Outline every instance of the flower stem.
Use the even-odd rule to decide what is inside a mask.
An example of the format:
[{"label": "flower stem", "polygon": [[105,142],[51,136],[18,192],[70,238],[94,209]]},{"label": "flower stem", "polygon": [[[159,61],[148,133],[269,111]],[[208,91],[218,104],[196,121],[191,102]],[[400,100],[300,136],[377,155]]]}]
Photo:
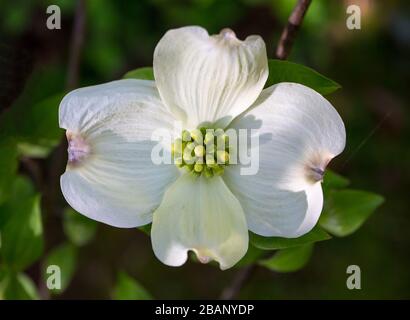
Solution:
[{"label": "flower stem", "polygon": [[223,290],[221,295],[220,298],[222,300],[230,300],[235,299],[244,285],[252,276],[257,268],[257,264],[252,264],[250,265],[245,267],[238,271],[234,277],[233,280],[230,285]]}]

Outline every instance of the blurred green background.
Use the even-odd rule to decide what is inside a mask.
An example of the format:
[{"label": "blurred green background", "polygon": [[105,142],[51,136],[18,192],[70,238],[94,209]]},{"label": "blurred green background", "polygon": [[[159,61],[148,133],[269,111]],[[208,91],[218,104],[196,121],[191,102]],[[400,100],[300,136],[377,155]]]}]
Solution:
[{"label": "blurred green background", "polygon": [[[410,220],[409,216],[410,160],[409,88],[410,80],[410,7],[408,1],[341,1],[313,0],[288,60],[309,66],[341,84],[343,88],[328,97],[344,119],[347,131],[347,145],[344,153],[332,162],[332,169],[348,178],[352,186],[382,194],[386,201],[359,231],[350,236],[317,243],[311,260],[305,268],[295,273],[275,273],[259,266],[240,292],[239,298],[264,299],[355,299],[359,298],[380,299],[410,298]],[[50,298],[43,281],[44,267],[51,261],[64,261],[72,277],[64,293],[50,297],[56,299],[114,298],[117,291],[133,290],[126,278],[130,276],[146,289],[143,297],[166,298],[217,298],[238,272],[236,268],[222,272],[213,266],[190,262],[179,268],[171,268],[160,263],[153,255],[149,237],[139,230],[120,229],[83,220],[78,214],[69,212],[59,189],[59,177],[64,170],[66,158],[63,145],[57,147],[63,133],[57,126],[57,108],[59,100],[67,88],[68,64],[76,1],[68,0],[33,1],[29,0],[0,0],[0,124],[5,132],[14,132],[19,138],[18,151],[21,156],[17,166],[9,162],[18,156],[8,149],[8,139],[3,139],[0,169],[4,190],[11,194],[9,202],[24,202],[20,197],[25,193],[33,206],[41,197],[41,216],[45,241],[29,249],[27,261],[31,262],[25,272],[37,287],[42,298]],[[86,5],[86,23],[83,48],[80,59],[78,87],[120,79],[128,70],[151,65],[154,47],[166,30],[184,25],[201,25],[211,33],[218,33],[223,27],[231,27],[241,39],[251,34],[259,34],[265,39],[270,59],[274,57],[277,41],[295,2],[287,0],[149,0],[127,1],[87,0]],[[362,13],[361,30],[347,30],[346,25],[346,6],[352,3],[360,5]],[[51,4],[60,5],[62,16],[61,30],[47,30],[46,25],[46,7]],[[346,267],[353,264],[361,266],[362,290],[346,289]],[[0,214],[10,214],[6,204]],[[30,258],[37,250],[41,253],[39,258]],[[17,173],[24,178],[14,179]]]}]

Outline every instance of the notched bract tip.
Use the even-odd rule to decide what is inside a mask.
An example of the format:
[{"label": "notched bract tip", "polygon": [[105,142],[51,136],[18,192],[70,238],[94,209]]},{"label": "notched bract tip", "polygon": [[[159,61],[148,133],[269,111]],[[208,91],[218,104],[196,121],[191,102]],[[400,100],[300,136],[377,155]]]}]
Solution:
[{"label": "notched bract tip", "polygon": [[68,150],[67,148],[68,156],[68,165],[71,166],[77,166],[83,162],[88,156],[90,153],[90,148],[83,137],[68,130],[67,129],[66,135],[68,143]]},{"label": "notched bract tip", "polygon": [[203,264],[207,264],[213,260],[213,259],[207,249],[200,249],[196,248],[191,250],[196,254],[196,256],[199,262]]},{"label": "notched bract tip", "polygon": [[212,38],[217,39],[219,43],[233,45],[237,45],[241,43],[242,41],[237,38],[235,32],[228,28],[225,28],[221,30],[219,34],[212,36]]},{"label": "notched bract tip", "polygon": [[220,31],[220,35],[226,39],[237,39],[236,36],[235,32],[232,30],[228,28],[225,28]]},{"label": "notched bract tip", "polygon": [[313,183],[320,182],[318,181],[323,181],[323,179],[327,165],[333,157],[333,156],[328,155],[324,157],[316,155],[312,160],[306,167],[306,173],[307,179]]},{"label": "notched bract tip", "polygon": [[318,168],[312,167],[314,168],[310,168],[309,177],[309,178],[315,182],[321,181],[323,180],[324,172],[325,174],[325,169]]}]

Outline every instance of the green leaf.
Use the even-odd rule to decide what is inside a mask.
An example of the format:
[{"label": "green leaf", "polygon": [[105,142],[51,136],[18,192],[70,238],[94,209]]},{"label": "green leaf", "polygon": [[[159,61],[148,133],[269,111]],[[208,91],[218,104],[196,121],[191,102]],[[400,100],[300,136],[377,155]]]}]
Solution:
[{"label": "green leaf", "polygon": [[114,291],[114,299],[119,300],[151,300],[152,296],[148,293],[146,289],[140,285],[137,281],[125,273],[123,272],[119,272],[116,285]]},{"label": "green leaf", "polygon": [[250,240],[253,245],[258,248],[265,250],[272,250],[289,248],[316,242],[330,239],[332,237],[322,229],[320,227],[316,226],[308,233],[298,238],[293,238],[271,237],[264,237],[250,232]]},{"label": "green leaf", "polygon": [[67,208],[64,212],[63,228],[66,235],[70,241],[74,244],[78,246],[82,246],[88,243],[92,240],[95,235],[97,228],[97,224],[95,221],[88,218],[77,212],[71,208]]},{"label": "green leaf", "polygon": [[272,258],[265,260],[259,261],[259,264],[271,270],[278,272],[293,272],[302,269],[308,262],[312,254],[313,250],[313,244],[304,245],[295,247],[281,250],[276,253]]},{"label": "green leaf", "polygon": [[154,80],[154,76],[153,69],[152,67],[143,67],[128,72],[122,77],[125,79],[137,79],[150,80]]},{"label": "green leaf", "polygon": [[18,147],[20,152],[25,156],[32,157],[46,157],[54,147],[58,145],[63,135],[63,130],[59,128],[58,121],[58,108],[64,94],[60,93],[35,104],[30,108],[27,111],[23,119],[20,119],[20,125],[19,133],[20,135]]},{"label": "green leaf", "polygon": [[10,185],[11,185],[16,173],[18,165],[17,151],[15,143],[8,139],[3,139],[2,140],[0,136],[0,204],[6,200],[10,194]]},{"label": "green leaf", "polygon": [[233,267],[237,268],[244,267],[249,265],[260,259],[265,253],[266,255],[266,251],[261,249],[257,248],[250,243],[249,244],[248,250],[247,252],[243,258]]},{"label": "green leaf", "polygon": [[322,186],[324,190],[337,189],[339,189],[347,187],[350,183],[350,181],[346,178],[328,169],[325,172],[325,173],[323,181]]},{"label": "green leaf", "polygon": [[150,236],[151,232],[152,223],[151,225],[151,223],[140,227],[138,227],[139,230],[143,232],[147,235]]},{"label": "green leaf", "polygon": [[302,65],[287,61],[271,59],[268,60],[269,67],[269,76],[265,86],[268,87],[281,82],[293,82],[302,84],[311,88],[323,95],[329,94],[335,91],[341,87],[338,83],[324,76],[312,69]]},{"label": "green leaf", "polygon": [[17,273],[6,271],[4,275],[0,279],[0,300],[38,300],[39,296],[36,288],[32,280],[26,275],[22,273]]},{"label": "green leaf", "polygon": [[4,127],[4,131],[7,135],[15,137],[18,151],[22,155],[29,157],[46,157],[51,151],[60,141],[63,135],[64,131],[59,128],[58,119],[58,108],[64,94],[59,93],[31,105],[19,105],[10,109],[2,118],[0,124]]},{"label": "green leaf", "polygon": [[61,282],[61,289],[50,289],[51,293],[60,294],[65,290],[69,284],[74,274],[76,268],[77,262],[77,250],[75,246],[69,243],[65,243],[52,250],[46,258],[43,273],[43,280],[46,284],[48,278],[51,274],[47,274],[47,269],[51,266],[56,266],[60,268]]},{"label": "green leaf", "polygon": [[357,230],[368,218],[384,201],[382,196],[372,193],[364,191],[345,189],[347,190],[334,191],[330,192],[325,200],[323,212],[319,221],[320,225],[329,232],[340,237],[349,235]]},{"label": "green leaf", "polygon": [[0,208],[0,216],[4,215],[9,217],[1,226],[1,249],[0,253],[3,260],[8,266],[14,270],[19,271],[24,269],[30,265],[41,256],[43,249],[43,241],[42,226],[39,195],[34,194],[33,188],[29,180],[19,176],[15,181],[12,187],[12,194],[8,200]]},{"label": "green leaf", "polygon": [[43,142],[42,142],[38,144],[34,143],[25,141],[22,141],[17,144],[17,149],[19,154],[29,158],[46,158],[50,153],[53,147],[53,145],[44,145]]},{"label": "green leaf", "polygon": [[14,215],[14,209],[15,205],[20,203],[20,199],[24,199],[35,195],[34,187],[31,182],[27,177],[23,176],[16,176],[14,180],[11,184],[12,188],[9,184],[9,198],[4,204],[0,205],[0,230],[2,230],[8,221],[9,218]]}]

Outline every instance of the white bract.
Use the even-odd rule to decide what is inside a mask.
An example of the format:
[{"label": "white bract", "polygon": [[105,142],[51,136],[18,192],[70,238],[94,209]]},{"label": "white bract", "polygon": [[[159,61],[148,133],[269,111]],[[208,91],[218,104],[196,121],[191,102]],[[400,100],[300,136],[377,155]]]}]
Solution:
[{"label": "white bract", "polygon": [[[318,221],[323,205],[321,182],[325,168],[332,158],[342,152],[345,145],[345,130],[342,120],[330,103],[317,92],[300,84],[282,83],[263,89],[268,76],[267,56],[264,41],[258,36],[251,36],[240,42],[232,31],[225,29],[220,34],[211,36],[201,27],[185,27],[167,32],[156,46],[153,62],[155,81],[128,79],[75,90],[63,99],[60,106],[60,126],[67,130],[69,159],[66,172],[61,176],[61,187],[66,200],[74,209],[88,217],[113,226],[128,228],[141,226],[152,222],[151,236],[154,253],[165,265],[176,266],[184,264],[190,251],[194,251],[201,262],[216,260],[222,269],[230,268],[243,257],[248,247],[248,230],[263,236],[298,237],[310,231]],[[240,175],[241,164],[227,166],[216,174],[192,174],[205,168],[198,166],[190,173],[173,165],[157,165],[151,161],[151,150],[157,142],[150,139],[153,131],[159,128],[173,130],[174,121],[181,121],[185,130],[193,130],[205,123],[221,129],[257,129],[259,137],[259,171],[253,175]],[[194,152],[201,155],[205,152],[203,147],[197,147]]]}]

